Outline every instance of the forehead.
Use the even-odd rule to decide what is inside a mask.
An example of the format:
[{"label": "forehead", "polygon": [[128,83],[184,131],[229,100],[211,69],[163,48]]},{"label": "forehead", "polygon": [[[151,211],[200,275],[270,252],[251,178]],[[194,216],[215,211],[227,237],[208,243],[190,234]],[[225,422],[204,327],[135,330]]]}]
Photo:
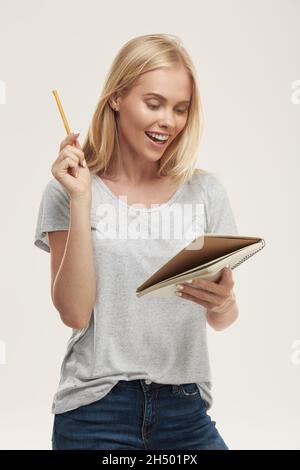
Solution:
[{"label": "forehead", "polygon": [[140,76],[133,89],[133,93],[140,95],[150,93],[158,93],[171,100],[189,100],[192,92],[192,81],[190,76],[183,66],[176,66],[178,67],[166,68],[168,67],[161,68],[145,73]]}]

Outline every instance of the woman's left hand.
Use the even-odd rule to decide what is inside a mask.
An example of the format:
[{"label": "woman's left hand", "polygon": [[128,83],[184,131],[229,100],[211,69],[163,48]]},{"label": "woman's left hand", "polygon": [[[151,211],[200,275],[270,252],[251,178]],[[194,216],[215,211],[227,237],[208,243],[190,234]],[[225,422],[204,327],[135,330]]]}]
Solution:
[{"label": "woman's left hand", "polygon": [[190,300],[203,306],[208,310],[217,313],[224,313],[231,304],[235,302],[235,296],[233,291],[234,283],[232,276],[232,269],[229,267],[224,267],[220,279],[216,282],[211,281],[199,278],[195,278],[190,282],[183,282],[179,284],[175,286],[183,286],[183,289],[178,291],[182,294],[181,298]]}]

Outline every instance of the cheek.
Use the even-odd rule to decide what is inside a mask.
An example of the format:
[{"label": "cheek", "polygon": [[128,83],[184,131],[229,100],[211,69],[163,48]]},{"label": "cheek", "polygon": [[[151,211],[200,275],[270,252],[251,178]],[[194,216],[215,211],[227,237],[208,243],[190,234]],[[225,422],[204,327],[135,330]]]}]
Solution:
[{"label": "cheek", "polygon": [[140,108],[137,108],[137,109],[131,112],[129,116],[127,116],[127,128],[131,130],[129,131],[133,134],[143,132],[148,129],[152,125],[151,116],[148,112]]},{"label": "cheek", "polygon": [[149,129],[149,125],[150,127],[154,122],[155,124],[155,114],[148,109],[144,107],[139,107],[141,108],[137,109],[136,116],[136,125],[140,127],[143,130]]},{"label": "cheek", "polygon": [[178,126],[176,130],[176,136],[183,135],[185,131],[187,120],[186,118],[183,122],[178,123]]}]

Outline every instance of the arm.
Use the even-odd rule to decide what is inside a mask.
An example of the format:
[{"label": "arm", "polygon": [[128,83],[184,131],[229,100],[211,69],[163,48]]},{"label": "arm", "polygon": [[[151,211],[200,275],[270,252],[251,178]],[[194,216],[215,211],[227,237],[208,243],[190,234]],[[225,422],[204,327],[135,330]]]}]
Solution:
[{"label": "arm", "polygon": [[[96,299],[96,277],[93,258],[93,249],[91,232],[90,227],[90,213],[91,197],[70,198],[70,224],[64,253],[56,276],[53,281],[52,296],[53,302],[56,308],[59,312],[62,320],[67,326],[78,329],[82,329],[88,324]],[[53,242],[51,248],[53,248]]]},{"label": "arm", "polygon": [[[208,225],[207,230],[209,233],[238,235],[238,231],[235,219],[228,194],[226,189],[222,182],[214,176],[210,177],[210,185],[207,191],[207,207]],[[207,304],[207,311],[206,316],[208,324],[218,332],[230,326],[238,318],[238,308],[233,290],[234,283],[232,276],[232,270],[224,271],[222,280],[216,284],[223,286],[223,292],[219,289],[212,290],[216,294],[223,294],[223,300],[212,299],[214,304]],[[223,306],[219,304],[223,302]]]}]

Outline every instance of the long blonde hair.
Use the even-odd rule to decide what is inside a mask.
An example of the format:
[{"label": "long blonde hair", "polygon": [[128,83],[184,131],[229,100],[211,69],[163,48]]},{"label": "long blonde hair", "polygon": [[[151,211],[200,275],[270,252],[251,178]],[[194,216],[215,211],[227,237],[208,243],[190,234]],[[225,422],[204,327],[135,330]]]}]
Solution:
[{"label": "long blonde hair", "polygon": [[127,94],[142,74],[161,67],[183,64],[192,79],[192,92],[187,121],[183,130],[166,149],[159,162],[159,169],[158,176],[170,175],[178,179],[179,185],[184,184],[195,172],[200,174],[206,171],[195,168],[197,157],[196,153],[203,130],[203,115],[196,70],[189,55],[182,45],[181,40],[176,36],[164,34],[149,34],[136,37],[128,41],[117,54],[107,74],[103,89],[95,110],[89,130],[82,147],[90,172],[105,176],[112,167],[112,161],[115,167],[120,168],[120,152],[116,118],[115,113],[109,103],[109,99],[115,92],[122,96]]}]

